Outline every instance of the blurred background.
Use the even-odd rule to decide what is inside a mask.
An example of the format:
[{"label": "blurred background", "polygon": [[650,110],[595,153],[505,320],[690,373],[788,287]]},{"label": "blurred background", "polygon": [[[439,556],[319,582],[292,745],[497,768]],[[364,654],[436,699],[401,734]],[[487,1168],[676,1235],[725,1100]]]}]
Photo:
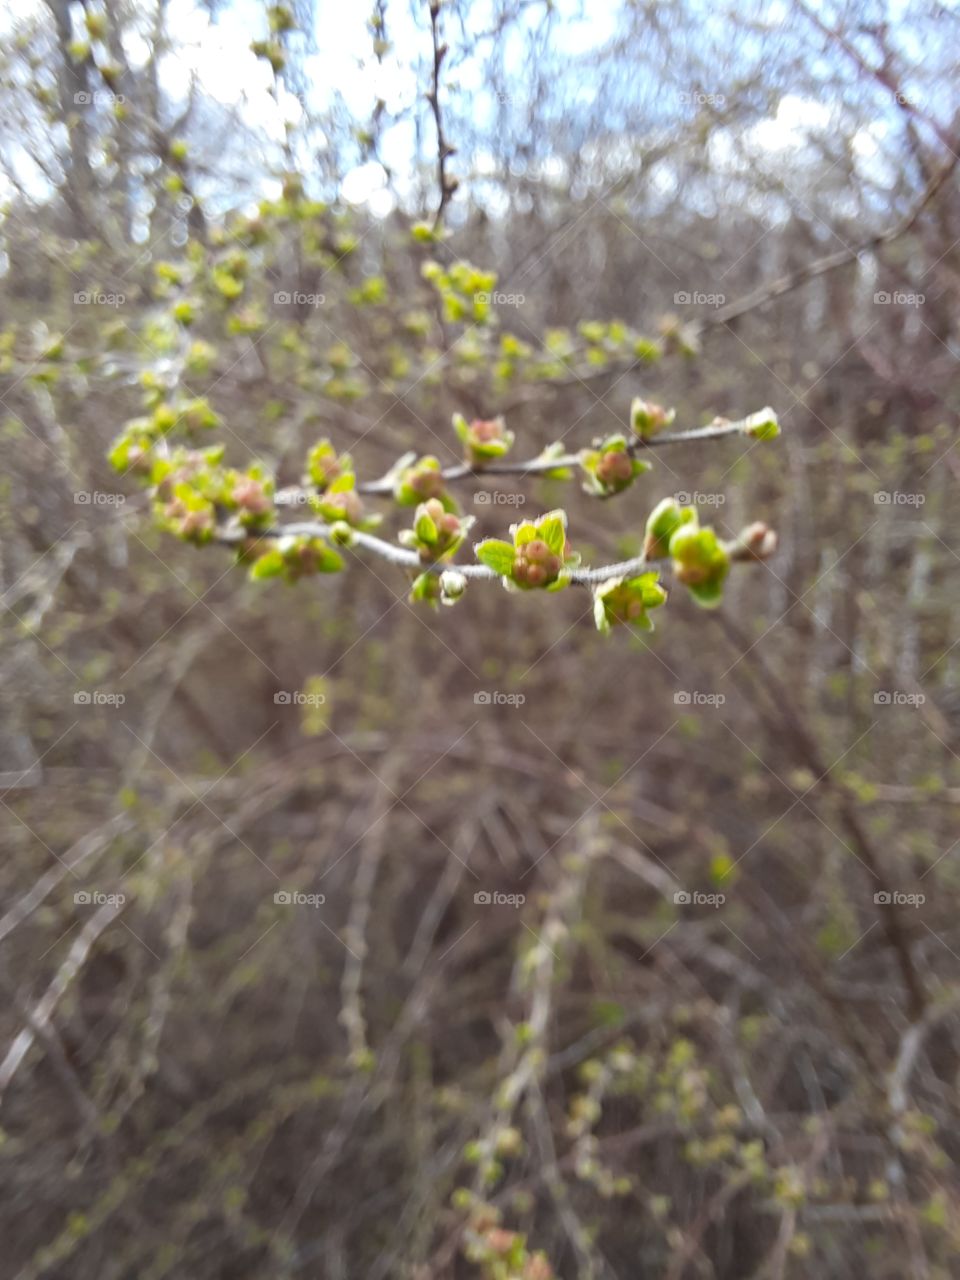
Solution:
[{"label": "blurred background", "polygon": [[[0,429],[2,433],[0,871],[0,1274],[23,1280],[593,1278],[947,1277],[960,1274],[957,1075],[960,1064],[960,660],[957,307],[960,284],[956,8],[935,3],[590,3],[502,0],[272,6],[180,0],[30,0],[0,17]],[[409,604],[406,571],[356,550],[342,575],[252,584],[225,547],[192,548],[154,527],[144,492],[105,461],[117,433],[173,387],[208,404],[233,466],[259,462],[293,485],[318,438],[350,451],[361,478],[376,479],[407,449],[457,462],[451,415],[506,418],[521,458],[624,430],[635,394],[675,407],[683,429],[773,406],[784,433],[768,444],[737,437],[652,452],[653,469],[617,500],[599,503],[570,481],[490,476],[455,493],[482,537],[560,504],[587,564],[636,555],[653,505],[679,494],[726,538],[757,518],[779,530],[779,550],[768,563],[734,567],[720,609],[703,612],[677,587],[654,631],[597,634],[586,590],[512,596],[482,581],[451,611]],[[441,293],[435,278],[466,262],[497,277],[486,303]],[[410,515],[372,498],[391,540]]]}]

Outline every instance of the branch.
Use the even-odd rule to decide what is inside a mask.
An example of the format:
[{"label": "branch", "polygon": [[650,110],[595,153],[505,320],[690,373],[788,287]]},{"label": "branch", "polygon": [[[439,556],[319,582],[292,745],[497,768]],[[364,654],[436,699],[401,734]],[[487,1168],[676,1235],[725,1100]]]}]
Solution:
[{"label": "branch", "polygon": [[[423,558],[418,550],[392,543],[356,528],[351,528],[348,536],[343,536],[343,523],[308,520],[291,522],[252,532],[237,521],[217,527],[211,541],[228,546],[245,546],[248,551],[254,550],[258,541],[300,537],[323,540],[336,546],[360,546],[390,562],[424,573],[438,574],[452,569],[467,578],[494,580],[503,578],[502,574],[485,564],[456,562],[439,553],[433,560]],[[627,452],[631,457],[647,449],[674,444],[690,443],[737,434],[749,434],[769,417],[776,419],[772,409],[767,408],[734,422],[718,418],[707,427],[648,438],[638,437],[627,444]],[[581,464],[581,455],[568,453],[557,457],[539,457],[521,462],[495,462],[479,467],[466,462],[436,472],[446,480],[478,478],[485,474],[502,475],[542,474]],[[646,552],[626,560],[594,568],[571,568],[564,571],[568,582],[580,585],[600,584],[615,578],[635,577],[650,565]],[[357,493],[385,496],[394,492],[395,474],[391,472],[377,480],[357,485]],[[292,486],[277,492],[274,502],[283,505],[313,496],[313,490]]]},{"label": "branch", "polygon": [[[484,564],[441,561],[424,563],[416,551],[397,546],[373,535],[353,529],[353,544],[375,553],[393,563],[415,569],[420,573],[427,572],[440,573],[450,569],[472,579],[500,580],[502,576]],[[649,567],[649,563],[643,554],[624,561],[596,568],[578,568],[567,571],[571,582],[579,584],[601,583],[615,577],[638,574]],[[293,522],[257,533],[256,539],[275,539],[288,536],[320,538],[337,545],[331,525],[318,521]],[[250,532],[240,529],[222,529],[213,540],[221,545],[234,546],[250,541]]]},{"label": "branch", "polygon": [[91,950],[99,937],[112,921],[123,909],[123,903],[108,901],[96,911],[73,943],[67,956],[42,996],[26,1018],[27,1024],[16,1036],[0,1066],[0,1100],[34,1042],[48,1027],[58,1004],[82,968]]},{"label": "branch", "polygon": [[700,333],[709,328],[728,323],[811,280],[836,269],[856,259],[862,254],[883,246],[907,233],[956,168],[960,156],[952,153],[934,174],[913,206],[898,222],[852,246],[822,257],[774,281],[751,292],[727,306],[719,309],[694,326],[695,333]]},{"label": "branch", "polygon": [[443,61],[448,51],[448,45],[441,43],[439,27],[440,0],[430,0],[430,12],[433,55],[432,87],[426,96],[433,113],[437,135],[438,157],[438,179],[440,190],[440,200],[434,220],[434,230],[439,228],[445,207],[457,188],[457,180],[448,176],[446,169],[446,160],[455,153],[455,148],[448,144],[444,134],[441,108],[439,98],[440,74]]},{"label": "branch", "polygon": [[[486,475],[515,475],[523,477],[540,474],[579,465],[581,456],[575,452],[552,458],[540,456],[523,461],[495,461],[476,468],[466,463],[448,466],[440,472],[445,481],[458,481],[466,479],[479,479]],[[756,415],[750,415],[734,422],[718,418],[706,427],[633,440],[628,446],[628,452],[634,456],[652,449],[716,439],[739,434],[745,435]],[[394,482],[392,475],[388,474],[376,480],[358,483],[356,492],[368,496],[385,496],[393,494]],[[278,492],[277,497],[280,502],[289,502],[309,491],[297,486],[289,486]],[[772,409],[764,408],[761,413],[773,413]]]}]

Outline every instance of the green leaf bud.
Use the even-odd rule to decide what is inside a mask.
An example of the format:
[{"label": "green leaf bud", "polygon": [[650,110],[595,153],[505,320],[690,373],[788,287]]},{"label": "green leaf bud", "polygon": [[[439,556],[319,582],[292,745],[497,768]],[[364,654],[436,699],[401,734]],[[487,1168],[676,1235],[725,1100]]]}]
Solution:
[{"label": "green leaf bud", "polygon": [[696,511],[691,507],[681,507],[672,497],[661,501],[647,519],[645,532],[644,555],[647,560],[655,560],[665,558],[669,552],[670,539],[676,530],[686,523],[696,523]]},{"label": "green leaf bud", "polygon": [[668,410],[661,405],[654,402],[648,402],[639,397],[635,397],[631,403],[630,416],[631,428],[642,438],[647,439],[653,437],[674,421],[676,411],[672,408]]}]

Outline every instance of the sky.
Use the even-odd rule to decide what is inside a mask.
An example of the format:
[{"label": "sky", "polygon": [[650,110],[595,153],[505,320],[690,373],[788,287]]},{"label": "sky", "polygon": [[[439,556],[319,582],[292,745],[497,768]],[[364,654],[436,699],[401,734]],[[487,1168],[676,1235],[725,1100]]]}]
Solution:
[{"label": "sky", "polygon": [[[424,86],[416,64],[431,53],[425,10],[416,21],[411,3],[388,6],[390,50],[380,64],[374,56],[368,21],[371,6],[337,0],[319,0],[314,50],[306,55],[304,67],[309,108],[322,112],[337,99],[356,121],[369,120],[377,98],[384,100],[388,114],[406,116],[383,131],[379,153],[397,175],[414,173],[416,140],[410,112]],[[300,99],[285,90],[274,96],[272,71],[250,48],[251,41],[267,33],[263,0],[230,0],[213,15],[195,0],[169,0],[168,25],[177,47],[161,61],[160,80],[172,98],[184,98],[195,75],[203,92],[218,103],[235,108],[246,123],[279,144],[284,137],[284,121],[297,122],[304,115]],[[740,132],[738,143],[794,163],[807,143],[809,129],[831,129],[837,107],[787,93],[771,115]],[[556,53],[580,57],[604,46],[616,34],[622,0],[591,0],[586,8],[577,0],[552,0],[557,19],[551,43]],[[376,215],[386,215],[395,204],[381,165],[360,162],[342,175],[340,194],[349,203],[365,204]],[[456,65],[457,93],[467,95],[479,118],[493,120],[495,104],[484,90],[482,59],[469,56]],[[881,166],[880,146],[887,125],[881,120],[855,136],[854,151],[865,165]],[[32,14],[47,14],[42,0],[23,0],[0,15],[0,36]],[[733,169],[739,162],[732,139],[715,130],[710,146],[712,164]],[[143,65],[150,53],[146,40],[131,29],[125,33],[126,52],[132,66]],[[517,31],[515,47],[505,45],[504,64],[509,73],[511,57],[519,64],[525,54]],[[473,14],[479,28],[492,16],[481,0]],[[764,16],[771,20],[781,0],[772,0]],[[484,155],[473,157],[475,169],[483,170]],[[153,15],[145,10],[143,26],[147,30]],[[265,194],[270,194],[270,178],[264,178]],[[394,185],[405,196],[402,179]],[[532,8],[528,22],[539,20]],[[322,146],[322,133],[311,141]],[[456,49],[456,32],[449,37]]]}]

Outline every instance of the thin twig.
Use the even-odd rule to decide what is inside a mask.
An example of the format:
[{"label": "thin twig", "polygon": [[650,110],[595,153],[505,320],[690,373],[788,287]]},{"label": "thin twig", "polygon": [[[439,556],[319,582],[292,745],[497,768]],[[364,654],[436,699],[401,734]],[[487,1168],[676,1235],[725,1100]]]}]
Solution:
[{"label": "thin twig", "polygon": [[432,86],[426,97],[431,107],[436,127],[438,154],[438,181],[440,189],[440,199],[434,220],[434,231],[439,228],[446,205],[458,187],[457,180],[447,175],[446,160],[455,153],[455,148],[448,143],[445,136],[439,96],[441,67],[449,47],[441,41],[439,26],[440,0],[430,0],[430,13],[433,56]]},{"label": "thin twig", "polygon": [[[452,465],[442,469],[440,473],[445,481],[454,482],[466,479],[478,479],[486,475],[514,475],[522,477],[547,473],[557,470],[580,465],[580,452],[571,452],[554,458],[539,457],[515,461],[493,461],[478,468],[466,463]],[[756,415],[751,415],[735,421],[717,418],[708,426],[644,438],[637,438],[628,443],[628,452],[636,455],[652,449],[705,441],[746,433]],[[376,480],[358,483],[357,492],[367,496],[385,496],[393,493],[394,481],[390,474]],[[294,486],[281,491],[288,502],[306,492]],[[765,408],[759,412],[773,414],[772,409]]]},{"label": "thin twig", "polygon": [[[423,572],[440,573],[451,569],[471,579],[500,580],[502,576],[484,564],[437,561],[425,564],[416,552],[395,545],[368,533],[354,530],[352,534],[354,544],[379,555],[390,562]],[[570,582],[580,584],[601,583],[615,577],[635,574],[649,568],[649,563],[643,554],[630,559],[597,568],[575,568],[567,571]],[[329,524],[318,522],[296,522],[258,532],[257,539],[275,539],[290,536],[332,540],[333,532]],[[214,540],[223,545],[237,545],[247,540],[250,535],[242,530],[222,530]]]},{"label": "thin twig", "polygon": [[952,153],[935,172],[916,202],[900,220],[886,229],[852,245],[820,258],[770,283],[752,291],[728,306],[720,308],[694,326],[695,333],[739,319],[743,315],[795,289],[813,279],[830,272],[857,259],[862,254],[879,248],[901,237],[911,229],[927,205],[931,202],[955,169],[960,158]]}]

